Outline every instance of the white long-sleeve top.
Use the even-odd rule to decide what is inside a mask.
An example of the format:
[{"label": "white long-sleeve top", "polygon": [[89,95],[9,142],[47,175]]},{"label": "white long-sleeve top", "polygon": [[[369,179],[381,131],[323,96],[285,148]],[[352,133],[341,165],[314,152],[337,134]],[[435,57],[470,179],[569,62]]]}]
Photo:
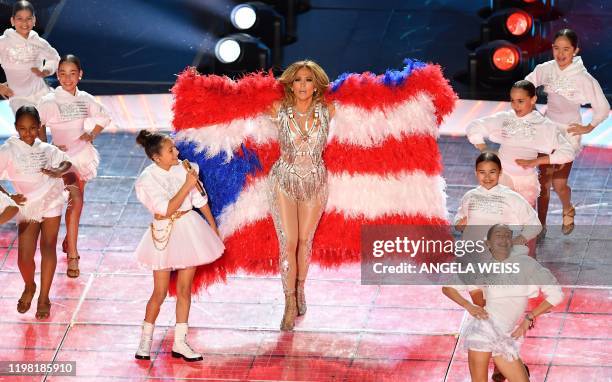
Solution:
[{"label": "white long-sleeve top", "polygon": [[[596,126],[609,117],[610,106],[598,82],[588,72],[584,66],[580,56],[574,58],[572,63],[562,71],[554,59],[538,65],[525,79],[533,83],[537,87],[543,85],[548,97],[546,116],[552,120],[564,125],[564,134],[571,123],[581,123],[580,106],[584,104],[591,104],[593,114],[591,125]],[[576,149],[580,149],[580,135],[567,134],[568,139]]]},{"label": "white long-sleeve top", "polygon": [[4,31],[4,34],[0,38],[0,63],[6,75],[8,85],[13,91],[15,96],[30,96],[48,88],[43,78],[39,77],[30,70],[35,67],[41,70],[48,70],[52,75],[57,69],[60,58],[57,51],[45,40],[38,35],[35,31],[31,31],[27,39],[18,34],[13,28]]},{"label": "white long-sleeve top", "polygon": [[[181,164],[173,166],[167,171],[155,164],[152,164],[145,168],[136,181],[135,186],[136,195],[140,202],[153,214],[165,216],[167,212],[169,202],[179,191],[185,181],[187,172]],[[183,211],[187,211],[193,208],[200,208],[207,204],[207,198],[202,196],[194,187],[177,210]],[[193,162],[192,167],[198,172],[198,166]]]},{"label": "white long-sleeve top", "polygon": [[466,132],[469,142],[475,145],[485,143],[485,138],[500,144],[499,156],[502,163],[503,171],[509,174],[525,176],[536,173],[536,168],[523,168],[516,163],[515,159],[536,159],[539,153],[548,154],[551,164],[561,164],[573,161],[575,154],[574,148],[561,132],[560,125],[543,116],[542,114],[535,110],[522,117],[518,117],[514,110],[500,112],[472,121],[466,128]]},{"label": "white long-sleeve top", "polygon": [[455,224],[462,218],[467,218],[467,230],[470,226],[486,228],[496,224],[506,224],[519,231],[522,236],[528,240],[535,238],[538,235],[542,228],[536,212],[526,200],[518,193],[503,185],[498,184],[490,189],[480,186],[467,192],[463,197],[459,208],[455,217]]},{"label": "white long-sleeve top", "polygon": [[54,144],[66,146],[68,155],[74,155],[83,149],[89,143],[78,138],[85,132],[85,124],[87,120],[91,120],[95,124],[103,127],[107,127],[111,121],[110,117],[104,107],[96,101],[94,97],[87,92],[76,89],[75,96],[69,93],[60,86],[42,98],[38,107],[42,124],[49,128],[52,135]]},{"label": "white long-sleeve top", "polygon": [[[562,290],[553,274],[534,259],[528,255],[528,247],[515,244],[512,248],[510,255],[501,263],[517,263],[521,273],[502,275],[506,280],[501,280],[495,285],[452,285],[450,286],[461,291],[471,291],[479,289],[483,291],[486,302],[485,309],[496,324],[505,332],[510,332],[514,328],[525,311],[528,303],[528,299],[538,297],[540,290],[544,295],[546,300],[553,306],[563,301],[563,294]],[[499,262],[491,258],[491,262]]]},{"label": "white long-sleeve top", "polygon": [[17,204],[7,195],[3,192],[0,192],[0,213],[1,213],[8,207],[17,207]]},{"label": "white long-sleeve top", "polygon": [[41,168],[49,169],[56,168],[64,161],[69,161],[69,157],[55,146],[41,141],[37,138],[32,146],[31,146],[14,136],[8,138],[4,144],[0,146],[0,178],[10,180],[17,193],[25,195],[29,199],[34,199],[37,195],[41,195],[53,187],[58,187],[63,190],[63,180],[60,178],[53,178],[41,172]]}]

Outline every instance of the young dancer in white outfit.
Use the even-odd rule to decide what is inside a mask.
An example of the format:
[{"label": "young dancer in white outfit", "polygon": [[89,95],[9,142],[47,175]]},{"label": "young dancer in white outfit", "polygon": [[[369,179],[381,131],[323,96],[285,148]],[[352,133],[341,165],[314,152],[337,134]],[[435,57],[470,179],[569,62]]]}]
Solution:
[{"label": "young dancer in white outfit", "polygon": [[[610,106],[599,84],[587,71],[580,56],[576,56],[580,50],[578,46],[578,38],[575,32],[569,29],[563,29],[556,33],[552,47],[554,60],[538,65],[526,78],[537,87],[543,86],[548,98],[546,116],[552,120],[561,124],[568,140],[572,143],[577,155],[581,148],[580,144],[581,134],[587,134],[609,117]],[[540,165],[540,178],[541,190],[538,200],[538,214],[542,224],[546,226],[546,219],[550,197],[550,191],[551,185],[561,200],[563,210],[563,223],[562,230],[565,235],[571,233],[574,227],[575,210],[571,202],[571,189],[568,185],[568,179],[572,166],[572,162],[564,165]],[[592,119],[590,123],[583,126],[580,111],[581,104],[590,104],[592,109]]]},{"label": "young dancer in white outfit", "polygon": [[[490,357],[509,382],[529,382],[528,373],[519,356],[521,341],[529,329],[534,327],[536,317],[546,312],[563,300],[562,291],[553,275],[527,254],[527,248],[523,246],[512,246],[512,232],[507,225],[495,225],[489,231],[486,242],[491,254],[490,262],[515,263],[519,264],[520,272],[504,282],[492,283],[481,285],[456,285],[443,287],[443,293],[468,311],[473,318],[466,326],[463,334],[465,346],[468,350],[468,361],[472,382],[486,382],[488,378],[488,368]],[[483,290],[487,302],[485,308],[473,304],[461,296],[460,291],[471,291],[478,289]],[[533,311],[525,313],[529,298],[537,297],[541,290],[546,298]],[[490,280],[496,280],[495,276]]]},{"label": "young dancer in white outfit", "polygon": [[506,186],[499,184],[499,178],[503,172],[501,162],[498,156],[491,152],[485,152],[480,154],[476,160],[476,176],[480,185],[476,188],[467,192],[463,197],[455,218],[455,226],[469,236],[468,230],[483,231],[481,235],[474,233],[480,238],[484,237],[484,233],[492,226],[496,224],[506,224],[519,231],[520,235],[513,240],[513,244],[525,244],[530,240],[535,238],[541,230],[541,225],[535,211],[521,195]]},{"label": "young dancer in white outfit", "polygon": [[[500,184],[505,185],[522,195],[534,207],[536,199],[539,194],[539,187],[538,176],[536,167],[541,164],[560,164],[570,162],[574,159],[575,153],[570,143],[563,135],[558,125],[534,110],[536,101],[535,88],[533,84],[528,81],[523,80],[515,83],[510,92],[512,110],[497,113],[491,116],[472,121],[466,128],[468,140],[481,151],[487,150],[485,138],[500,144],[499,156],[504,170],[499,181]],[[548,154],[538,157],[538,153]]]},{"label": "young dancer in white outfit", "polygon": [[[222,255],[225,247],[220,239],[214,219],[210,211],[204,191],[201,193],[196,190],[198,182],[197,168],[188,170],[178,161],[178,152],[172,140],[167,136],[142,130],[138,135],[137,142],[144,147],[147,156],[155,162],[143,170],[135,184],[136,195],[141,202],[153,215],[154,219],[135,251],[139,263],[153,271],[154,289],[146,308],[140,344],[135,356],[138,359],[149,359],[154,325],[161,306],[167,294],[171,271],[177,271],[177,286],[176,321],[174,342],[171,356],[189,361],[202,361],[202,356],[190,348],[186,341],[193,278],[198,265],[211,263]],[[193,209],[198,208],[206,219],[206,223]]]},{"label": "young dancer in white outfit", "polygon": [[62,175],[68,171],[71,165],[66,154],[54,146],[41,141],[37,138],[40,128],[40,118],[36,109],[32,106],[22,106],[16,113],[15,126],[20,138],[10,137],[0,148],[0,173],[11,182],[17,194],[10,197],[21,206],[18,218],[18,266],[26,287],[17,305],[18,313],[24,313],[29,310],[36,288],[34,280],[35,272],[34,257],[39,236],[40,236],[41,264],[41,290],[38,300],[36,316],[40,320],[49,317],[50,308],[49,293],[56,266],[56,245],[60,222],[60,217],[65,200]]},{"label": "young dancer in white outfit", "polygon": [[[80,218],[83,206],[85,184],[96,176],[99,163],[99,155],[92,143],[101,131],[110,124],[111,120],[104,108],[88,93],[78,89],[77,85],[83,74],[80,61],[75,55],[67,55],[61,58],[58,70],[59,87],[42,98],[39,108],[44,131],[45,127],[50,130],[54,145],[58,146],[69,155],[72,165],[71,171],[62,178],[71,194],[66,212],[66,235],[62,247],[68,258],[68,269],[67,276],[72,277],[78,277],[80,273],[78,263],[80,258],[77,246],[78,231]],[[85,126],[88,121],[95,126],[90,132],[85,130]]]},{"label": "young dancer in white outfit", "polygon": [[0,95],[9,99],[10,106],[14,113],[20,107],[24,105],[36,106],[41,98],[51,90],[43,79],[55,72],[60,58],[56,50],[33,30],[36,20],[33,6],[27,1],[17,1],[14,5],[10,24],[16,29],[6,29],[0,39],[0,63],[5,73],[7,80],[7,84],[0,84]]},{"label": "young dancer in white outfit", "polygon": [[16,203],[6,194],[4,192],[0,192],[0,224],[4,224],[14,217],[18,212],[18,207]]}]

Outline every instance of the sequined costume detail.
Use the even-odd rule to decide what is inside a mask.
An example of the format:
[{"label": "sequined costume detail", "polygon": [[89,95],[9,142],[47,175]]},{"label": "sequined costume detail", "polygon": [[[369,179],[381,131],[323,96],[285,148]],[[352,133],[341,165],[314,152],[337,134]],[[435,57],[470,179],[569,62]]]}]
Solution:
[{"label": "sequined costume detail", "polygon": [[278,113],[279,140],[281,155],[280,159],[274,164],[270,172],[270,180],[272,184],[277,183],[286,195],[297,201],[308,201],[316,197],[320,197],[327,192],[327,172],[322,159],[322,155],[327,139],[329,128],[328,124],[329,120],[328,110],[318,103],[314,110],[314,116],[309,127],[306,122],[305,131],[301,130],[294,117],[293,108],[282,108]]}]

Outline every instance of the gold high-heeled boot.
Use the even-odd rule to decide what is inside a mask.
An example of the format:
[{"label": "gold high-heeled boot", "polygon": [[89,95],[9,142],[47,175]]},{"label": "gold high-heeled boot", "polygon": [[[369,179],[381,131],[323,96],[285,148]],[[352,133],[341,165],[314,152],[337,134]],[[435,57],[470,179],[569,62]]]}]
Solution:
[{"label": "gold high-heeled boot", "polygon": [[298,316],[302,316],[306,313],[307,309],[305,294],[304,288],[305,284],[305,280],[299,280],[297,281],[296,290],[296,296],[298,312]]},{"label": "gold high-heeled boot", "polygon": [[280,330],[285,331],[289,331],[293,330],[295,324],[295,320],[297,315],[297,308],[296,295],[294,291],[292,292],[285,292],[285,308],[283,317],[280,326]]}]

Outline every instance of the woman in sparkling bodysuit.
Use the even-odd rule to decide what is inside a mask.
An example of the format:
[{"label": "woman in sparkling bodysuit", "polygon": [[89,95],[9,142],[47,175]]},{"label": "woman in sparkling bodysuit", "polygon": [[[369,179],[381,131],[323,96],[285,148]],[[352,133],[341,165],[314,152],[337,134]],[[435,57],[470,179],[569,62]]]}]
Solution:
[{"label": "woman in sparkling bodysuit", "polygon": [[322,157],[328,134],[330,121],[335,110],[332,104],[326,105],[324,95],[329,83],[328,77],[321,67],[313,61],[306,60],[293,63],[284,71],[279,80],[283,84],[285,95],[282,101],[274,104],[270,112],[277,125],[281,156],[271,169],[269,177],[269,201],[279,243],[279,264],[285,297],[285,309],[280,330],[293,330],[296,316],[305,314],[306,308],[304,285],[308,270],[313,237],[326,203],[328,194],[327,181],[327,172]]}]

